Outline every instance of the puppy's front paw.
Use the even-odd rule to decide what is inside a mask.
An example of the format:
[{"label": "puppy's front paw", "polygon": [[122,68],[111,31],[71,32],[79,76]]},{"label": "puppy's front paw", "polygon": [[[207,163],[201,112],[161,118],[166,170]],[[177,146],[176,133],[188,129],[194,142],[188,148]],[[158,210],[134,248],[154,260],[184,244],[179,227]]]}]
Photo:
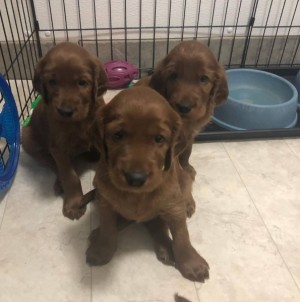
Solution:
[{"label": "puppy's front paw", "polygon": [[93,230],[89,238],[90,242],[90,245],[86,252],[86,262],[91,265],[94,266],[98,266],[107,264],[112,258],[116,249],[116,244],[112,241],[108,241],[102,234],[100,228],[96,228],[98,229]]},{"label": "puppy's front paw", "polygon": [[80,195],[80,197],[69,200],[65,200],[64,202],[63,211],[63,215],[68,218],[72,220],[77,220],[81,218],[84,214],[86,211],[86,207],[81,207],[81,202],[82,198]]},{"label": "puppy's front paw", "polygon": [[203,282],[207,279],[209,278],[209,266],[205,259],[203,258],[194,250],[186,259],[182,261],[183,260],[176,261],[176,264],[179,270],[184,277],[192,281]]}]

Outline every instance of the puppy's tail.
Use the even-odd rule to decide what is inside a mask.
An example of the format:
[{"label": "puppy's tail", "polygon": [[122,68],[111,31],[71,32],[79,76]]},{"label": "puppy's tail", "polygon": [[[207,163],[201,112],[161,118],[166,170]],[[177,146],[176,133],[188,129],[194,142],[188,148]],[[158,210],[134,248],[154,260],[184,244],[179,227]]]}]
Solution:
[{"label": "puppy's tail", "polygon": [[96,190],[94,189],[90,191],[84,195],[83,196],[82,201],[81,199],[81,204],[80,209],[84,208],[89,202],[95,199],[96,194]]}]

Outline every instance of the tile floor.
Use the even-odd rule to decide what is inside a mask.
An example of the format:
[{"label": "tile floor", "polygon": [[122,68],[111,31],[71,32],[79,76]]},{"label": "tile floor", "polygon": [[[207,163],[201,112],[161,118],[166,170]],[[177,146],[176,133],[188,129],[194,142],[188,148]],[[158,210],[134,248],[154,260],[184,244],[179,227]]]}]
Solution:
[{"label": "tile floor", "polygon": [[[12,188],[0,203],[0,302],[52,301],[59,302],[103,301],[112,302],[173,301],[173,294],[177,292],[194,302],[251,302],[283,302],[300,301],[300,139],[266,141],[205,143],[195,144],[192,161],[198,173],[194,186],[194,194],[197,201],[197,212],[188,222],[192,242],[210,264],[210,279],[203,285],[184,280],[176,269],[162,265],[156,260],[150,238],[143,228],[137,225],[129,227],[120,235],[119,248],[111,263],[103,267],[91,268],[86,264],[84,255],[90,230],[97,224],[92,204],[86,215],[77,222],[70,221],[61,215],[62,200],[51,192],[54,177],[47,169],[39,166],[25,154],[21,154],[19,169]],[[88,191],[92,186],[93,171],[79,166],[84,190]]]},{"label": "tile floor", "polygon": [[[73,223],[61,215],[62,199],[53,195],[52,187],[55,176],[47,169],[38,165],[22,152],[19,167],[12,189],[0,200],[0,302],[25,302],[29,301],[46,302],[147,302],[171,302],[176,292],[195,302],[300,302],[300,139],[204,143],[195,144],[191,161],[198,173],[194,186],[194,195],[197,202],[197,212],[188,222],[191,240],[196,249],[204,256],[210,265],[210,279],[204,284],[194,283],[184,279],[176,269],[162,265],[156,259],[149,236],[141,226],[135,225],[129,227],[120,234],[118,251],[111,262],[103,267],[91,268],[85,262],[85,252],[89,233],[98,223],[92,204],[83,218]],[[92,188],[93,169],[78,164],[85,193]]]}]

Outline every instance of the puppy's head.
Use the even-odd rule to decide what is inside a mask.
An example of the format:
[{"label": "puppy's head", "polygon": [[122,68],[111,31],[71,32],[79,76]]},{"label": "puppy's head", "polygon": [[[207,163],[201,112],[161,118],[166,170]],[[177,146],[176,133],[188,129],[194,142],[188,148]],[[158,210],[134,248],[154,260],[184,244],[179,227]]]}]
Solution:
[{"label": "puppy's head", "polygon": [[107,165],[109,178],[114,185],[121,190],[133,192],[151,192],[162,183],[173,163],[173,150],[177,139],[181,124],[180,118],[163,97],[151,88],[139,86],[130,88],[121,92],[107,105],[101,109],[97,117],[97,123],[100,131],[103,159]]},{"label": "puppy's head", "polygon": [[35,70],[33,84],[36,91],[40,93],[51,111],[56,118],[65,121],[80,121],[86,118],[91,109],[91,105],[97,100],[95,99],[105,93],[107,89],[107,77],[99,59],[92,56],[83,48],[73,43],[61,43],[51,49],[37,64]]},{"label": "puppy's head", "polygon": [[150,86],[163,95],[168,100],[171,105],[180,115],[184,119],[188,119],[194,121],[204,118],[212,113],[213,108],[226,100],[228,95],[228,90],[225,72],[223,68],[218,63],[214,56],[208,47],[198,41],[192,41],[182,42],[174,48],[158,66],[157,70],[153,74],[150,82]]}]

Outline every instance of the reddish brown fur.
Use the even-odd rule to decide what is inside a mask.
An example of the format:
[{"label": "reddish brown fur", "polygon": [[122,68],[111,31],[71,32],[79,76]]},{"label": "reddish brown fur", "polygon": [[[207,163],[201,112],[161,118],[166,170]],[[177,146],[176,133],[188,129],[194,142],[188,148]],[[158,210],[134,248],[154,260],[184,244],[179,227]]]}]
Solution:
[{"label": "reddish brown fur", "polygon": [[[100,227],[92,232],[90,239],[91,243],[87,253],[87,261],[93,265],[102,265],[110,261],[116,249],[117,243],[117,214],[121,215],[127,219],[145,223],[154,239],[157,256],[161,261],[167,264],[175,264],[185,278],[203,282],[208,276],[208,265],[192,246],[190,242],[186,222],[186,206],[183,201],[185,192],[184,187],[189,187],[189,178],[185,177],[174,150],[180,132],[181,122],[179,115],[171,108],[163,97],[153,90],[147,87],[134,87],[121,92],[107,105],[101,109],[97,119],[99,131],[99,144],[102,156],[98,165],[94,181],[100,218]],[[172,241],[168,234],[169,229],[172,235]]]},{"label": "reddish brown fur", "polygon": [[[228,95],[228,90],[225,72],[215,58],[209,48],[199,41],[192,40],[182,42],[173,49],[158,65],[153,75],[140,81],[137,85],[148,85],[157,91],[168,100],[170,104],[181,116],[183,125],[178,146],[178,150],[183,150],[179,156],[180,164],[189,172],[192,179],[196,176],[193,168],[189,163],[189,159],[192,149],[192,145],[195,137],[204,126],[210,121],[214,108],[226,100]],[[191,216],[194,211],[195,205],[191,195],[188,202],[188,216]]]},{"label": "reddish brown fur", "polygon": [[174,297],[175,301],[176,302],[192,302],[184,297],[180,296],[177,294],[176,293]]},{"label": "reddish brown fur", "polygon": [[92,137],[91,127],[96,109],[104,105],[102,96],[107,88],[107,77],[100,61],[78,45],[70,43],[61,43],[51,49],[36,65],[34,77],[34,89],[42,95],[42,99],[33,113],[30,124],[22,129],[22,143],[24,150],[37,160],[51,167],[57,175],[56,190],[62,189],[64,193],[64,202],[63,211],[64,215],[71,219],[79,219],[86,209],[79,209],[82,193],[80,180],[73,168],[71,162],[72,158],[84,152],[88,151],[93,147],[91,143]]}]

